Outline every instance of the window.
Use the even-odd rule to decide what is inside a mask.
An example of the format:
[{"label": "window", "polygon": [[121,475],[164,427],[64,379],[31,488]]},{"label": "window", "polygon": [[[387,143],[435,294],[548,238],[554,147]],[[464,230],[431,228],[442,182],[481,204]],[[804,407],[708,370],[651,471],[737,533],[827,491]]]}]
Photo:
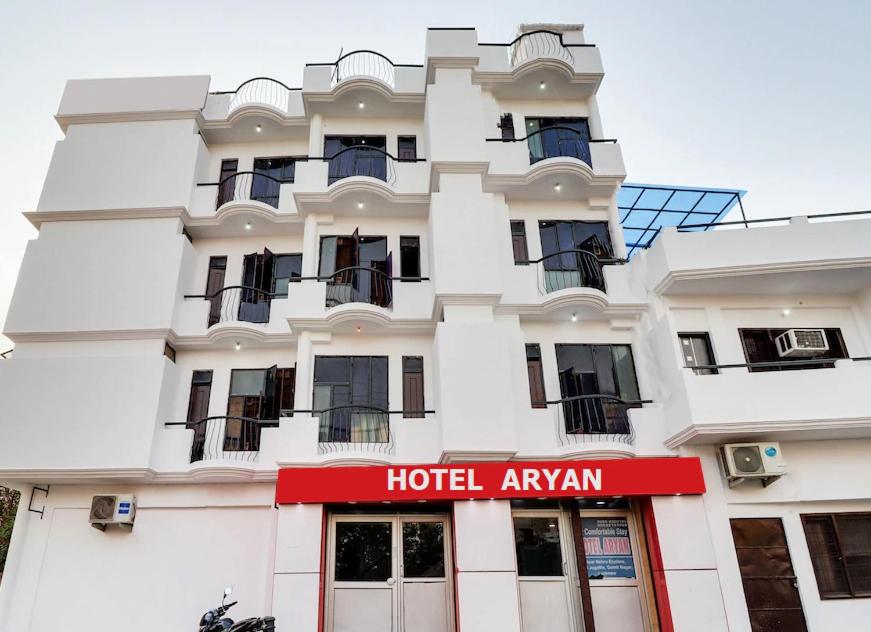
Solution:
[{"label": "window", "polygon": [[587,119],[574,117],[526,117],[526,130],[530,159],[530,164],[552,157],[573,157],[590,164],[591,160],[589,147],[590,135]]},{"label": "window", "polygon": [[325,136],[324,143],[324,155],[329,161],[328,184],[332,184],[343,178],[353,176],[367,176],[387,181],[386,146],[386,136]]},{"label": "window", "polygon": [[526,344],[526,356],[530,395],[532,408],[547,408],[542,366],[540,344]]},{"label": "window", "polygon": [[196,422],[208,417],[209,402],[213,371],[209,370],[194,370],[192,376],[187,417],[187,422]]},{"label": "window", "polygon": [[392,524],[388,522],[336,522],[335,569],[335,581],[383,582],[392,576]]},{"label": "window", "polygon": [[825,599],[838,598],[867,597],[871,596],[871,513],[840,513],[836,514],[815,514],[801,515],[810,554],[821,598]]},{"label": "window", "polygon": [[515,133],[513,119],[513,115],[509,113],[501,114],[499,126],[501,130],[501,137],[503,141],[514,140],[515,138]]},{"label": "window", "polygon": [[510,223],[514,260],[515,264],[523,264],[528,262],[528,254],[526,232],[524,220],[512,220]]},{"label": "window", "polygon": [[400,264],[402,278],[419,279],[421,275],[420,246],[420,238],[417,236],[400,236]]},{"label": "window", "polygon": [[227,261],[227,256],[215,256],[210,257],[205,294],[210,302],[208,325],[210,327],[220,321],[222,302],[222,296],[220,292],[224,287]]},{"label": "window", "polygon": [[280,188],[282,182],[293,182],[295,170],[295,159],[291,157],[279,157],[277,158],[255,158],[253,165],[254,175],[251,180],[250,199],[267,204],[275,208],[279,206]]},{"label": "window", "polygon": [[563,576],[563,567],[559,528],[557,517],[513,517],[518,576],[547,577],[545,576]]},{"label": "window", "polygon": [[416,138],[415,136],[398,136],[398,160],[408,160],[412,161],[417,159]]},{"label": "window", "polygon": [[[678,335],[682,352],[686,367],[694,367],[715,364],[710,338],[708,332],[701,332],[699,333],[679,333]],[[718,374],[718,369],[694,369],[695,375],[703,375]]]},{"label": "window", "polygon": [[419,356],[403,356],[402,360],[403,376],[403,418],[423,418],[425,409],[424,396],[423,365],[423,358]]},{"label": "window", "polygon": [[319,441],[324,442],[385,442],[389,441],[388,406],[388,358],[384,356],[315,356],[313,408],[320,421]]},{"label": "window", "polygon": [[171,346],[168,342],[165,342],[164,351],[164,356],[174,363],[175,363],[176,359],[176,352],[175,348]]},{"label": "window", "polygon": [[383,236],[362,236],[355,230],[351,236],[326,236],[321,238],[319,278],[327,280],[326,306],[331,307],[351,302],[362,302],[389,308],[392,302],[392,253],[387,253],[387,238]]},{"label": "window", "polygon": [[[576,221],[540,221],[539,226],[543,257],[547,257],[562,252],[574,250],[583,250],[591,252],[598,258],[613,259],[613,250],[608,223],[603,221]],[[568,260],[569,264],[574,260]]]},{"label": "window", "polygon": [[221,163],[219,178],[219,189],[217,199],[217,208],[225,203],[233,200],[235,191],[236,182],[236,178],[232,177],[238,172],[238,159],[224,159]]},{"label": "window", "polygon": [[[833,368],[835,363],[811,364],[803,363],[801,357],[781,357],[778,353],[774,340],[787,329],[739,329],[739,333],[742,343],[747,363],[768,362],[776,362],[789,363],[790,366],[750,367],[748,371],[755,372],[820,368]],[[814,356],[814,359],[837,359],[849,357],[841,334],[841,330],[837,328],[824,329],[829,346],[829,350]]]},{"label": "window", "polygon": [[272,289],[273,294],[286,296],[288,292],[288,287],[292,278],[301,278],[301,270],[302,254],[279,254],[274,256],[274,265]]},{"label": "window", "polygon": [[[295,385],[295,369],[274,366],[267,369],[232,369],[231,374],[230,391],[228,401],[225,433],[224,450],[259,450],[260,428],[275,426],[283,408],[292,409]],[[269,421],[274,423],[255,423],[249,420]]]},{"label": "window", "polygon": [[627,409],[638,406],[603,398],[578,398],[585,395],[607,395],[627,401],[636,401],[640,399],[633,359],[630,346],[619,344],[557,344],[556,351],[561,397],[564,401],[563,410],[567,434],[600,434],[604,433],[627,434],[631,432]]}]

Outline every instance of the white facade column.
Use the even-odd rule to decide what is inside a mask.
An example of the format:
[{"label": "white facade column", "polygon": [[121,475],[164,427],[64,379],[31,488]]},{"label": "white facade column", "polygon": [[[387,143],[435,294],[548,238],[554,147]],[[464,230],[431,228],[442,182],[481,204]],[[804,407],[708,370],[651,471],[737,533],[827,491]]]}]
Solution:
[{"label": "white facade column", "polygon": [[272,604],[272,612],[279,630],[287,629],[302,632],[317,632],[320,612],[321,548],[324,514],[323,505],[281,505],[278,510],[278,518]]},{"label": "white facade column", "polygon": [[312,333],[309,331],[301,331],[298,336],[297,341],[297,356],[295,374],[295,381],[294,408],[301,410],[305,410],[310,409],[312,404],[311,400],[312,388],[313,363]]},{"label": "white facade column", "polygon": [[461,632],[520,632],[520,609],[514,541],[510,502],[506,500],[491,500],[487,501],[459,501],[454,503],[454,518],[458,607],[457,619]]},{"label": "white facade column", "polygon": [[308,155],[318,157],[322,156],[323,150],[323,119],[321,113],[316,113],[312,115],[310,122],[309,148]]}]

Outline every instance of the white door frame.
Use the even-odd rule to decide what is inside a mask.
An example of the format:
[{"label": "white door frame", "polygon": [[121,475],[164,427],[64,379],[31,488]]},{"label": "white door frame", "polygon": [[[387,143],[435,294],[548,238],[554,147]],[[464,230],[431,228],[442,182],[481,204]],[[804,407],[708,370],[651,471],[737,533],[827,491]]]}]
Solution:
[{"label": "white door frame", "polygon": [[450,514],[445,513],[421,514],[397,512],[391,513],[353,514],[333,513],[329,514],[325,555],[327,579],[325,586],[324,612],[325,632],[332,632],[334,624],[334,601],[336,585],[335,574],[335,548],[336,526],[338,522],[385,523],[391,525],[391,578],[386,582],[339,582],[343,587],[356,588],[392,588],[392,632],[415,632],[411,630],[403,630],[404,625],[402,592],[404,583],[433,583],[435,578],[405,578],[403,566],[402,525],[408,522],[439,522],[443,524],[443,534],[445,577],[444,576],[448,628],[448,632],[454,632],[455,624],[453,574],[452,556],[453,550]]},{"label": "white door frame", "polygon": [[[563,565],[563,579],[567,594],[567,600],[571,620],[569,623],[570,629],[580,632],[584,630],[583,621],[583,605],[580,598],[580,581],[575,557],[570,512],[560,508],[551,509],[512,509],[512,530],[514,517],[533,518],[556,518],[558,527],[560,539],[560,547]],[[555,582],[560,580],[556,577],[533,577],[529,576],[521,578],[518,571],[518,590],[520,582]]]}]

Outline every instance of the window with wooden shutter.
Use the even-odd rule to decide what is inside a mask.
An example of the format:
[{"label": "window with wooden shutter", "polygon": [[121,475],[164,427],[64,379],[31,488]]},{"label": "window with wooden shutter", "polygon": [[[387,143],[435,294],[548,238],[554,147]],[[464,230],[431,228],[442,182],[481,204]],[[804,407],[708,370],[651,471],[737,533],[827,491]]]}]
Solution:
[{"label": "window with wooden shutter", "polygon": [[528,263],[528,258],[527,240],[524,220],[511,220],[510,225],[511,229],[512,245],[515,264],[523,264]]},{"label": "window with wooden shutter", "polygon": [[423,418],[425,406],[424,401],[423,360],[421,356],[403,356],[402,362],[403,372],[403,418]]},{"label": "window with wooden shutter", "polygon": [[210,370],[194,370],[192,377],[187,418],[187,422],[195,422],[204,419],[208,416],[209,403],[213,372]]},{"label": "window with wooden shutter", "polygon": [[871,596],[871,513],[840,513],[838,514],[816,514],[802,515],[804,530],[821,599],[867,597]]},{"label": "window with wooden shutter", "polygon": [[526,350],[527,366],[531,404],[532,408],[547,408],[543,374],[540,346],[539,344],[526,344]]}]

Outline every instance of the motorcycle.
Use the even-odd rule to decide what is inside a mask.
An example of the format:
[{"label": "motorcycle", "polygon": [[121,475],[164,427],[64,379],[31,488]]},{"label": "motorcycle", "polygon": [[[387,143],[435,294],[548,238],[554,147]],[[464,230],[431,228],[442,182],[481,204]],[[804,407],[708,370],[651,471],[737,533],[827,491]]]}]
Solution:
[{"label": "motorcycle", "polygon": [[232,592],[232,586],[227,586],[224,591],[224,596],[219,607],[208,611],[202,616],[199,625],[199,632],[275,632],[275,621],[274,617],[251,618],[240,621],[236,623],[231,619],[223,616],[228,610],[239,602],[225,603],[227,598]]}]

